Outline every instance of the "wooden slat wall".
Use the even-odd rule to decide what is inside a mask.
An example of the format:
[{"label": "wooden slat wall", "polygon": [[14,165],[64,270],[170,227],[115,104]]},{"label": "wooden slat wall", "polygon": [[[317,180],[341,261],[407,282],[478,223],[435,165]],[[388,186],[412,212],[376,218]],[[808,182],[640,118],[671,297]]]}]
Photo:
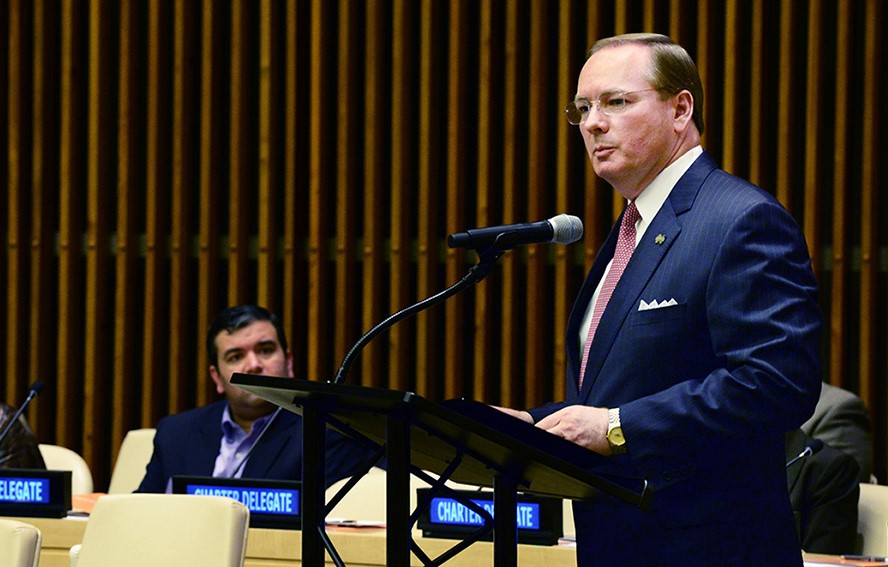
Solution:
[{"label": "wooden slat wall", "polygon": [[0,99],[7,107],[0,120],[0,217],[6,220],[0,260],[0,289],[7,299],[0,342],[5,350],[0,399],[18,405],[36,378],[49,386],[27,413],[41,440],[80,450],[94,469],[97,490],[106,487],[118,445],[130,428],[153,426],[162,415],[209,402],[217,396],[208,375],[203,333],[212,317],[228,303],[258,302],[283,315],[299,376],[330,380],[355,340],[385,317],[458,281],[476,261],[473,254],[446,248],[446,234],[477,226],[537,220],[565,212],[584,218],[585,242],[571,247],[528,247],[510,252],[481,284],[385,332],[358,355],[348,379],[368,386],[413,390],[436,401],[458,395],[517,407],[562,398],[566,316],[583,277],[622,204],[593,174],[578,134],[562,117],[589,45],[599,37],[630,31],[666,32],[686,46],[698,62],[706,89],[704,145],[724,167],[777,195],[805,230],[821,289],[825,378],[860,394],[871,408],[875,427],[876,474],[888,481],[888,202],[877,193],[886,182],[885,44],[885,2],[878,0],[715,1],[447,0],[266,0],[254,1],[6,0],[0,4]]}]

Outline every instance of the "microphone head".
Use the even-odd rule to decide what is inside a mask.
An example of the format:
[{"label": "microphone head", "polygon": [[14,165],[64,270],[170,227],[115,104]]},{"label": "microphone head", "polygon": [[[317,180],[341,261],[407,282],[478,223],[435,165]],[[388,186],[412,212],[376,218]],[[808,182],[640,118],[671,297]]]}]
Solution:
[{"label": "microphone head", "polygon": [[806,448],[810,449],[812,455],[817,453],[823,448],[824,444],[822,440],[816,438],[812,438],[808,444]]},{"label": "microphone head", "polygon": [[583,235],[584,229],[582,221],[576,216],[564,214],[560,214],[548,220],[553,230],[553,234],[552,243],[563,244],[571,244],[581,239]]},{"label": "microphone head", "polygon": [[30,388],[30,393],[31,391],[32,395],[36,395],[40,393],[43,389],[44,388],[44,384],[41,380],[37,380],[32,384]]}]

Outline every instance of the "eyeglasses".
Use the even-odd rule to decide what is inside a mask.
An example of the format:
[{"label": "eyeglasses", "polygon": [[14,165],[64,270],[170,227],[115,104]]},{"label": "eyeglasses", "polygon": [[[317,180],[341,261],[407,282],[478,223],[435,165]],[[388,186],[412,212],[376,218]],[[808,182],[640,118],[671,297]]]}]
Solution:
[{"label": "eyeglasses", "polygon": [[568,122],[573,125],[578,125],[583,123],[586,119],[593,106],[595,106],[599,112],[609,116],[617,115],[625,111],[630,103],[626,97],[630,95],[657,90],[656,88],[650,88],[635,91],[627,92],[604,93],[594,100],[590,100],[583,98],[579,98],[570,102],[565,108],[565,112]]}]

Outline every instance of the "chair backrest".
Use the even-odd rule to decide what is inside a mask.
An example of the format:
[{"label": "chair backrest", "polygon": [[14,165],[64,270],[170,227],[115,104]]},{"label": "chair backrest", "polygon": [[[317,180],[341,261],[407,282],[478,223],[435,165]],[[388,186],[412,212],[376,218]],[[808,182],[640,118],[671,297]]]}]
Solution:
[{"label": "chair backrest", "polygon": [[122,442],[111,477],[108,494],[132,493],[138,488],[146,473],[146,467],[153,453],[153,441],[156,430],[152,428],[130,430]]},{"label": "chair backrest", "polygon": [[[378,522],[385,522],[387,517],[386,502],[387,495],[386,474],[385,470],[374,466],[365,476],[361,478],[328,515],[328,519],[335,520],[348,520]],[[411,512],[417,507],[417,489],[431,486],[411,473],[410,484],[409,504]],[[342,479],[327,489],[326,495],[328,502],[349,479]],[[476,486],[447,481],[447,487],[458,490],[477,490]],[[431,477],[436,478],[436,474],[428,473]]]},{"label": "chair backrest", "polygon": [[864,555],[883,556],[888,555],[888,486],[862,483],[860,489],[858,512],[858,530],[862,538],[862,545],[860,551]]},{"label": "chair backrest", "polygon": [[0,518],[0,551],[2,551],[2,565],[9,567],[37,567],[41,548],[42,536],[38,528],[30,524],[18,521]]},{"label": "chair backrest", "polygon": [[79,567],[107,567],[125,565],[132,567],[154,567],[160,565],[178,565],[192,567],[242,567],[244,560],[249,523],[249,509],[243,504],[227,497],[175,494],[118,494],[101,496],[93,508],[76,558],[72,557],[72,565]]},{"label": "chair backrest", "polygon": [[72,471],[72,494],[87,494],[93,492],[93,479],[90,468],[82,456],[72,450],[62,446],[47,444],[40,444],[39,449],[46,465],[48,470],[67,470]]}]

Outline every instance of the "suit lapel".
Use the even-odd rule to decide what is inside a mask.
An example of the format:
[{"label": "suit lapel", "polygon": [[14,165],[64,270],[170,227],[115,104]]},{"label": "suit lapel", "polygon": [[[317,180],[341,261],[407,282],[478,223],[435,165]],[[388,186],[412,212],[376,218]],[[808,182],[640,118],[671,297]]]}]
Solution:
[{"label": "suit lapel", "polygon": [[189,459],[195,464],[189,474],[198,474],[210,476],[215,468],[215,463],[219,452],[222,435],[221,424],[222,414],[228,402],[223,400],[215,405],[199,422],[197,434],[198,438],[193,443],[189,442],[186,455],[190,455]]},{"label": "suit lapel", "polygon": [[271,469],[276,462],[279,454],[283,451],[293,434],[293,428],[288,426],[292,421],[290,412],[282,411],[268,426],[268,430],[256,443],[255,448],[245,466],[244,477],[263,478],[270,476]]}]

